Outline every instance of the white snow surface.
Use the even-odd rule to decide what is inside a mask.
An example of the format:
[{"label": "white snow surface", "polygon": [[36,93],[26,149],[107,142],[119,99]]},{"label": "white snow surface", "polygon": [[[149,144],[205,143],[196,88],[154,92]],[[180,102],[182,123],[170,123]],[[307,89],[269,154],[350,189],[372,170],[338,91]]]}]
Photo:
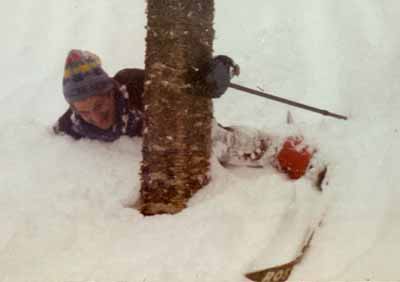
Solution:
[{"label": "white snow surface", "polygon": [[350,116],[348,121],[332,119],[230,89],[221,99],[215,101],[215,116],[223,125],[245,125],[280,134],[288,133],[291,129],[284,125],[287,110],[291,110],[298,129],[312,145],[318,146],[321,157],[329,164],[328,185],[322,194],[315,191],[306,179],[292,182],[271,168],[223,168],[214,160],[212,168],[213,181],[190,201],[188,208],[179,214],[146,217],[124,205],[138,197],[141,154],[141,139],[122,138],[111,144],[52,135],[50,128],[67,107],[62,95],[62,79],[65,55],[73,48],[90,50],[100,55],[106,70],[111,74],[125,67],[143,67],[145,47],[145,1],[14,0],[0,2],[0,19],[2,66],[2,90],[0,96],[0,223],[0,281],[118,282],[243,281],[245,272],[286,262],[293,254],[306,228],[324,213],[325,217],[304,260],[293,272],[290,281],[400,281],[399,259],[400,249],[400,192],[398,171],[400,102],[400,39],[399,24],[400,2],[393,0],[320,0],[292,1],[288,0],[216,1],[215,30],[215,54],[230,54],[241,66],[242,74],[234,82]]}]

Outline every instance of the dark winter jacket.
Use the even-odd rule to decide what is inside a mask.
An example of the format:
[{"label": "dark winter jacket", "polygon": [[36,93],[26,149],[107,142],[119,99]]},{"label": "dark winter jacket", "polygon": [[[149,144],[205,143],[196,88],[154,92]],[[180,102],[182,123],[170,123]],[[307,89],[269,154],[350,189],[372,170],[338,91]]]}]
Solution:
[{"label": "dark winter jacket", "polygon": [[[86,122],[76,113],[72,109],[68,109],[66,113],[60,118],[53,128],[56,134],[66,134],[71,136],[75,139],[86,138],[99,140],[109,142],[113,141],[124,135],[131,137],[136,136],[142,136],[142,131],[143,103],[142,99],[144,90],[144,71],[139,69],[123,69],[117,73],[114,77],[117,89],[115,97],[116,103],[117,120],[114,126],[107,130],[100,129]],[[259,131],[242,127],[224,127],[220,125],[214,120],[213,125],[212,136],[214,147],[214,151],[221,162],[226,163],[239,163],[245,160],[250,160],[252,165],[260,165],[254,161],[259,160],[266,149],[266,143],[269,137],[263,136]]]}]

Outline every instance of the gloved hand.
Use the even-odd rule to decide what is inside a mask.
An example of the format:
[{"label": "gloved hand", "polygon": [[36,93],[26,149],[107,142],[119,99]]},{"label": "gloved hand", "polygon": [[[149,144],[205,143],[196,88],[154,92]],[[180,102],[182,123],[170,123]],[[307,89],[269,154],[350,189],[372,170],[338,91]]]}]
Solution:
[{"label": "gloved hand", "polygon": [[203,72],[205,76],[205,81],[209,90],[210,98],[219,98],[224,94],[228,87],[232,77],[235,75],[239,75],[240,71],[239,66],[235,64],[233,60],[229,57],[224,55],[220,55],[213,58],[207,65]]}]

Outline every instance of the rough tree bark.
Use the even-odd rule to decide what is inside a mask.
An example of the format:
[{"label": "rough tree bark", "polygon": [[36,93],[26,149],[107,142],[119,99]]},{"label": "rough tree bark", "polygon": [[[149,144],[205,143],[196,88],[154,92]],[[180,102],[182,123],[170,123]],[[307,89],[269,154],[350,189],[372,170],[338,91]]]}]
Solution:
[{"label": "rough tree bark", "polygon": [[209,181],[209,161],[211,146],[212,100],[201,95],[203,91],[208,91],[198,81],[198,69],[211,59],[214,34],[213,24],[214,10],[213,0],[147,0],[147,27],[145,69],[146,75],[144,97],[145,111],[143,145],[142,154],[140,203],[138,207],[143,214],[150,215],[165,213],[176,213],[184,209],[189,198]]}]

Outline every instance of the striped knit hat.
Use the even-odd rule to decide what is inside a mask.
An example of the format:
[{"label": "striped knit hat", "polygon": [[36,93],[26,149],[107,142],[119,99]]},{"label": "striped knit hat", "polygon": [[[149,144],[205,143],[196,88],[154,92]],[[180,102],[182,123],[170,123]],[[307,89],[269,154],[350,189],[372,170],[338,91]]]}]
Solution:
[{"label": "striped knit hat", "polygon": [[99,57],[91,52],[80,50],[71,50],[66,58],[63,82],[63,90],[64,96],[68,103],[70,103],[87,98],[91,96],[97,95],[100,93],[106,93],[114,87],[113,81],[101,67],[101,61]]}]

